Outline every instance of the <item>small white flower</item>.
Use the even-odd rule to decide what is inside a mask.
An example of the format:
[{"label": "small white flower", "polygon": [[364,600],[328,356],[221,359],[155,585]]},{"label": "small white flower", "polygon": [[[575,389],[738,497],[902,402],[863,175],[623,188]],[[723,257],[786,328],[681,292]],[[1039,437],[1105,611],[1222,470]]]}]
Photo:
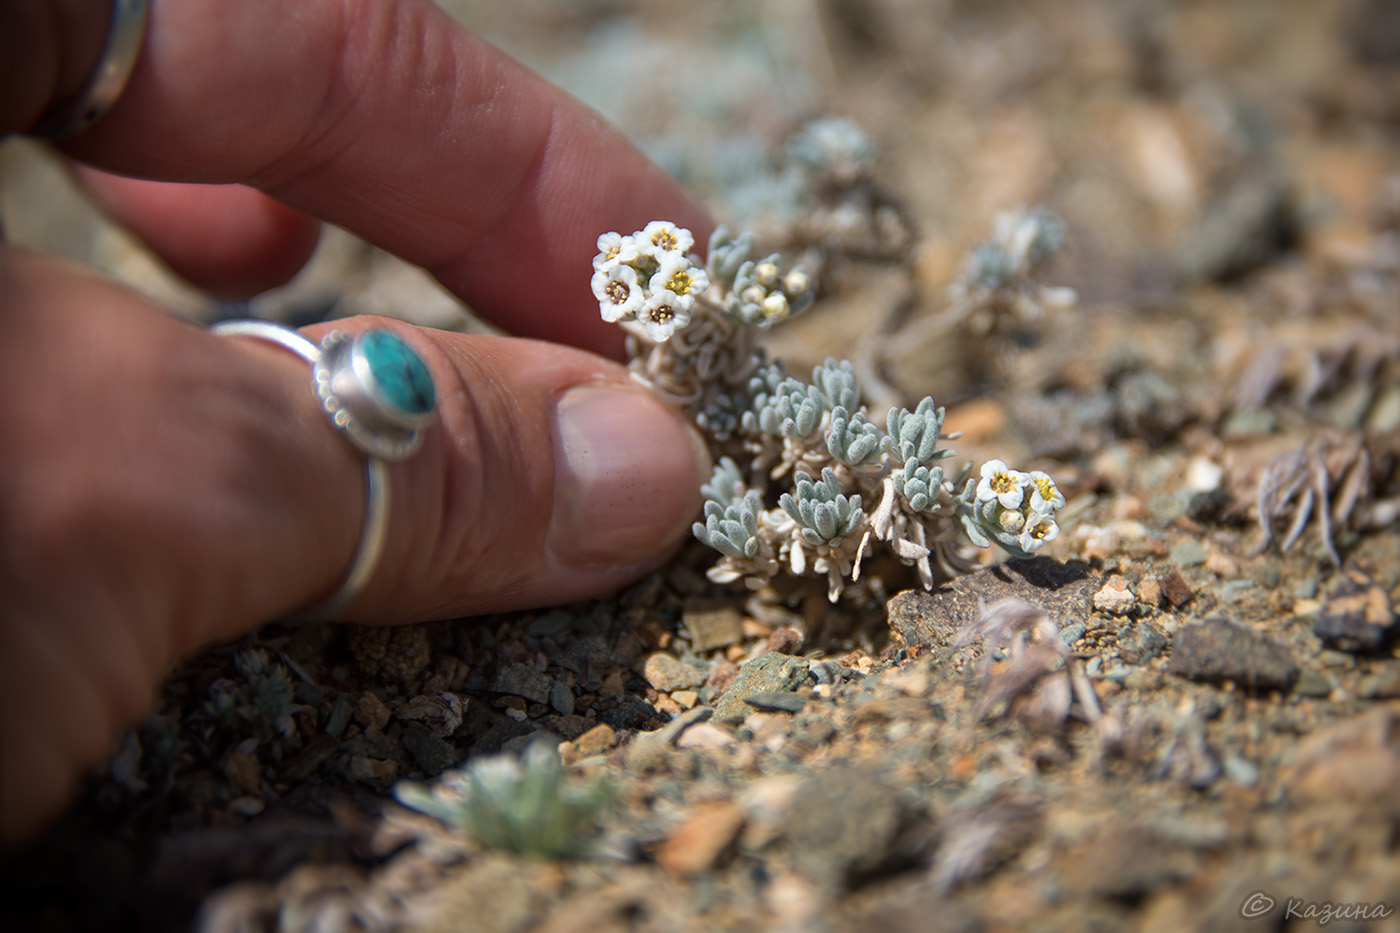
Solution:
[{"label": "small white flower", "polygon": [[1019,509],[1024,499],[1029,477],[1021,472],[1009,469],[1003,461],[997,459],[986,462],[981,469],[981,478],[976,491],[977,500],[985,502],[996,499],[1004,509]]},{"label": "small white flower", "polygon": [[645,297],[634,269],[626,265],[617,264],[594,273],[591,282],[593,292],[598,300],[602,319],[611,323],[634,317],[643,308]]},{"label": "small white flower", "polygon": [[1030,553],[1034,552],[1056,538],[1059,532],[1058,525],[1051,516],[1032,510],[1020,535],[1019,543],[1022,550]]},{"label": "small white flower", "polygon": [[1066,499],[1049,475],[1041,471],[1031,471],[1028,476],[1031,491],[1030,506],[1034,511],[1044,514],[1049,515],[1066,504]]},{"label": "small white flower", "polygon": [[608,232],[599,236],[597,242],[598,253],[593,260],[594,270],[604,271],[617,265],[631,263],[638,257],[638,251],[632,236],[623,236],[615,232]]},{"label": "small white flower", "polygon": [[637,318],[644,324],[648,338],[657,343],[663,342],[670,338],[677,329],[688,324],[691,317],[690,308],[682,304],[681,299],[673,292],[665,290],[653,294],[645,303]]},{"label": "small white flower", "polygon": [[649,290],[653,295],[668,291],[674,294],[687,311],[691,310],[697,297],[709,287],[708,277],[704,270],[690,261],[687,257],[677,254],[666,254],[661,257],[658,271],[651,276],[649,283]]},{"label": "small white flower", "polygon": [[690,231],[667,221],[652,221],[638,234],[634,234],[634,239],[642,252],[660,258],[669,252],[684,256],[689,253],[694,244],[693,236]]}]

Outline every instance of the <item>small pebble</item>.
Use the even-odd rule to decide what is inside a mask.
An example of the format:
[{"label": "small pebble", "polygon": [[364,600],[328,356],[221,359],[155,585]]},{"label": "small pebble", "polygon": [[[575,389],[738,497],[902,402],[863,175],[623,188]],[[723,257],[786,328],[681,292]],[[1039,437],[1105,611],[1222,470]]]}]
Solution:
[{"label": "small pebble", "polygon": [[641,673],[644,680],[660,693],[668,693],[675,690],[697,687],[705,682],[707,671],[698,665],[687,663],[666,652],[655,652],[647,657],[642,667]]},{"label": "small pebble", "polygon": [[1259,779],[1259,769],[1257,765],[1236,753],[1231,753],[1223,760],[1223,769],[1227,779],[1244,787],[1253,787]]},{"label": "small pebble", "polygon": [[803,659],[775,653],[763,655],[744,665],[731,685],[715,706],[715,720],[724,723],[740,723],[750,713],[751,707],[743,701],[748,697],[755,694],[792,691],[806,681],[809,663]]},{"label": "small pebble", "polygon": [[619,739],[615,730],[608,724],[602,723],[592,728],[561,748],[566,761],[577,761],[605,754],[617,745]]},{"label": "small pebble", "polygon": [[743,639],[743,618],[739,611],[732,607],[722,607],[717,609],[687,610],[682,613],[682,622],[689,633],[693,649],[697,652],[704,652],[734,644]]},{"label": "small pebble", "polygon": [[1198,540],[1189,539],[1180,542],[1172,547],[1169,553],[1169,562],[1182,566],[1192,566],[1204,563],[1210,555],[1206,546]]},{"label": "small pebble", "polygon": [[355,714],[358,721],[368,729],[382,730],[391,718],[391,711],[377,695],[372,692],[365,692],[357,702]]},{"label": "small pebble", "polygon": [[255,797],[245,795],[237,797],[230,801],[227,806],[228,812],[241,817],[250,818],[258,815],[264,811],[265,805],[263,801]]},{"label": "small pebble", "polygon": [[704,721],[690,727],[683,732],[675,743],[677,748],[692,748],[713,750],[727,747],[733,745],[736,739],[735,735],[725,728]]},{"label": "small pebble", "polygon": [[806,704],[807,697],[799,693],[787,691],[753,693],[744,698],[744,701],[755,708],[788,712],[800,712]]},{"label": "small pebble", "polygon": [[1093,597],[1093,605],[1095,609],[1115,615],[1125,615],[1132,609],[1136,602],[1136,598],[1129,588],[1128,580],[1117,574],[1110,576],[1105,584]]},{"label": "small pebble", "polygon": [[730,800],[701,804],[656,847],[655,858],[662,867],[673,874],[685,877],[699,875],[712,869],[731,851],[745,822],[744,810]]},{"label": "small pebble", "polygon": [[1373,652],[1383,647],[1396,633],[1396,617],[1387,592],[1371,577],[1359,569],[1352,567],[1346,569],[1328,596],[1314,625],[1314,633],[1331,648],[1358,653]]},{"label": "small pebble", "polygon": [[1222,552],[1212,551],[1206,559],[1205,564],[1206,569],[1218,576],[1223,578],[1236,576],[1239,572],[1239,564],[1234,558]]},{"label": "small pebble", "polygon": [[519,697],[542,704],[549,702],[553,682],[551,678],[519,662],[508,665],[500,671],[491,689],[495,692]]},{"label": "small pebble", "polygon": [[1357,690],[1359,697],[1366,699],[1392,699],[1400,697],[1400,665],[1391,664],[1379,671],[1366,675],[1360,680]]},{"label": "small pebble", "polygon": [[1294,694],[1307,697],[1327,697],[1335,687],[1332,680],[1321,672],[1312,670],[1303,670],[1293,688]]},{"label": "small pebble", "polygon": [[1220,485],[1224,475],[1224,469],[1204,456],[1196,456],[1188,463],[1184,486],[1193,493],[1207,493],[1217,489]]},{"label": "small pebble", "polygon": [[1143,577],[1138,586],[1138,601],[1144,605],[1154,608],[1160,606],[1163,597],[1161,585],[1156,577],[1151,574]]},{"label": "small pebble", "polygon": [[563,683],[555,681],[551,687],[549,704],[560,715],[568,716],[573,714],[575,709],[575,700],[573,692]]},{"label": "small pebble", "polygon": [[1160,583],[1163,596],[1173,608],[1180,609],[1194,598],[1194,592],[1192,588],[1178,571],[1174,569],[1161,578]]}]

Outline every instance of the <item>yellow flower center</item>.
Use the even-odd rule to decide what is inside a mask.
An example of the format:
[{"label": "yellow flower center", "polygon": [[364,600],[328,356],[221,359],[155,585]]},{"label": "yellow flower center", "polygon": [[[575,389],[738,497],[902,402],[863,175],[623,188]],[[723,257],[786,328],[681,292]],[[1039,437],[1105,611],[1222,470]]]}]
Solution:
[{"label": "yellow flower center", "polygon": [[659,248],[665,250],[674,250],[678,244],[678,240],[673,231],[666,229],[654,234],[652,240],[653,244]]},{"label": "yellow flower center", "polygon": [[1050,524],[1043,521],[1036,524],[1029,530],[1029,534],[1034,538],[1038,540],[1042,540],[1049,536]]},{"label": "yellow flower center", "polygon": [[693,282],[692,277],[685,271],[677,271],[667,283],[667,288],[678,295],[682,295],[686,294],[691,290]]},{"label": "yellow flower center", "polygon": [[1048,478],[1034,480],[1035,484],[1043,498],[1048,502],[1053,501],[1057,495],[1058,491],[1052,480]]},{"label": "yellow flower center", "polygon": [[991,479],[989,484],[992,489],[999,493],[1010,491],[1014,486],[1014,482],[1010,474],[1006,473],[996,473]]},{"label": "yellow flower center", "polygon": [[650,318],[657,323],[667,323],[675,317],[674,311],[669,306],[663,305],[658,305],[651,310],[650,314]]},{"label": "yellow flower center", "polygon": [[609,300],[615,304],[624,304],[628,299],[630,291],[627,285],[621,282],[613,282],[606,287],[605,291]]}]

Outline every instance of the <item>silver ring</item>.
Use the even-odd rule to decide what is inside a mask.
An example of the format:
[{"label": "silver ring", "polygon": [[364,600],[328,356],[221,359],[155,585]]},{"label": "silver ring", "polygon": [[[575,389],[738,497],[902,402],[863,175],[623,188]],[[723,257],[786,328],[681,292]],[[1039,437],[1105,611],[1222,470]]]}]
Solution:
[{"label": "silver ring", "polygon": [[355,447],[366,454],[366,512],[357,550],[350,569],[335,593],[321,605],[296,616],[296,622],[329,619],[350,605],[365,589],[377,565],[387,538],[389,500],[386,462],[405,459],[417,450],[422,441],[422,428],[436,416],[436,397],[430,374],[421,358],[400,338],[387,329],[373,329],[353,335],[337,330],[327,335],[319,345],[282,325],[260,320],[234,320],[215,324],[210,331],[218,335],[251,337],[276,343],[308,361],[312,367],[311,387],[332,425],[343,432]]},{"label": "silver ring", "polygon": [[133,72],[143,42],[150,0],[113,0],[112,15],[107,38],[102,55],[83,90],[73,98],[50,106],[26,134],[59,141],[80,134],[110,110],[122,94]]}]

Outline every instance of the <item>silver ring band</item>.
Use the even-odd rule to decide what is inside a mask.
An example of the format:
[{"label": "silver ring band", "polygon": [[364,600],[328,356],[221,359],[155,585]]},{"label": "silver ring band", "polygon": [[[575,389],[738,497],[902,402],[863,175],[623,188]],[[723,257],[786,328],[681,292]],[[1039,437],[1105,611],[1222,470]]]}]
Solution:
[{"label": "silver ring band", "polygon": [[110,110],[122,94],[132,74],[143,43],[149,8],[149,0],[113,0],[111,21],[102,55],[84,88],[77,96],[51,106],[36,122],[26,135],[56,140],[70,138],[83,132]]},{"label": "silver ring band", "polygon": [[[330,422],[366,455],[366,509],[358,546],[350,568],[336,592],[319,606],[295,616],[295,622],[329,619],[348,607],[366,588],[382,554],[387,537],[389,506],[387,461],[404,459],[414,453],[422,440],[421,427],[435,416],[436,402],[427,368],[412,350],[388,330],[376,329],[352,336],[342,331],[333,331],[318,345],[283,325],[258,320],[236,320],[215,324],[210,330],[217,335],[249,337],[272,342],[300,356],[312,365],[311,386]],[[399,355],[390,361],[390,385],[385,386],[384,354]],[[395,366],[411,371],[405,378]]]}]

